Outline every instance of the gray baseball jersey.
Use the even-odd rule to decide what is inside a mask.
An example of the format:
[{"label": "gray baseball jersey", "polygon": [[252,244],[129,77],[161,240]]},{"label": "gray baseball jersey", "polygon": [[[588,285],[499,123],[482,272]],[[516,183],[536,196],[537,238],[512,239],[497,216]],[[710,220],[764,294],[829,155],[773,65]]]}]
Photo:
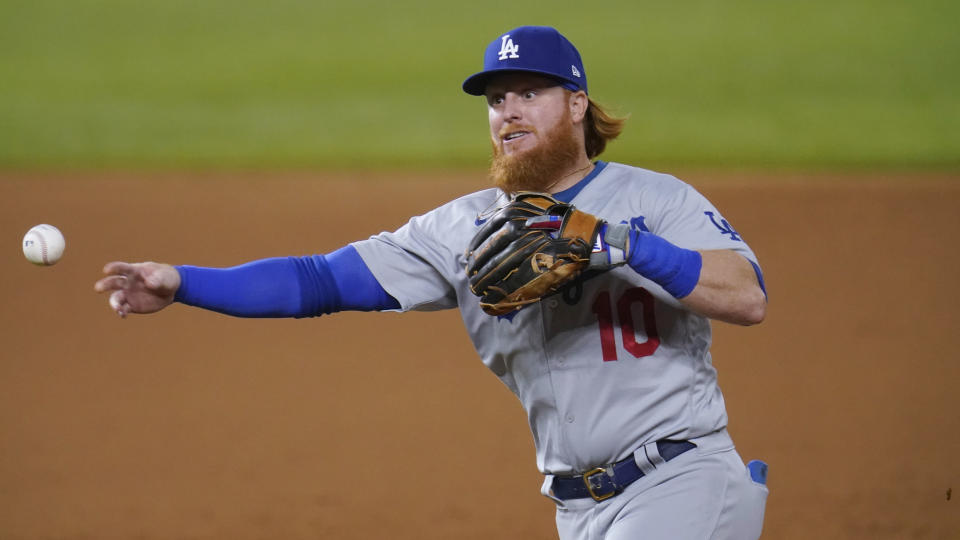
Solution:
[{"label": "gray baseball jersey", "polygon": [[[625,458],[646,443],[662,439],[692,439],[722,429],[728,420],[710,356],[711,332],[709,320],[686,309],[668,293],[627,266],[618,267],[508,316],[494,317],[483,312],[470,289],[464,268],[466,247],[491,209],[506,201],[498,189],[488,189],[459,198],[410,221],[395,232],[386,232],[353,244],[378,281],[400,303],[402,311],[459,308],[467,330],[484,364],[516,394],[526,411],[535,442],[538,468],[545,474],[575,474]],[[577,208],[613,223],[624,223],[656,234],[681,247],[697,250],[732,249],[756,264],[754,253],[711,203],[693,188],[671,176],[616,163],[599,162],[592,178],[570,202]]]}]

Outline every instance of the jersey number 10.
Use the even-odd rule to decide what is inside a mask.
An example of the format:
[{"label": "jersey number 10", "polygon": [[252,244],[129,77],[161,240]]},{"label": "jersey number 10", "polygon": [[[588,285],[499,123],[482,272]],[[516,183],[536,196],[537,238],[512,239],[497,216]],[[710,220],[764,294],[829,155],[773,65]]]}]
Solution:
[{"label": "jersey number 10", "polygon": [[[660,341],[656,325],[654,298],[648,291],[642,288],[630,288],[625,291],[615,303],[624,347],[633,357],[640,358],[652,355],[659,346]],[[592,305],[593,312],[598,316],[603,361],[617,361],[617,349],[615,340],[613,304],[610,291],[601,291]],[[643,326],[647,340],[641,343],[637,341],[633,311],[633,306],[637,303],[642,304]]]}]

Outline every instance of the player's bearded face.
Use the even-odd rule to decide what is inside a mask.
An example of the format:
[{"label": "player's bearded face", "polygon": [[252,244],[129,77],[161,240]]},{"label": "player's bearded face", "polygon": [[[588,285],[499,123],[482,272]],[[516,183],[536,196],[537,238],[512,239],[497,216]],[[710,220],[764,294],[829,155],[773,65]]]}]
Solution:
[{"label": "player's bearded face", "polygon": [[[542,134],[531,126],[524,129],[535,133],[539,140],[537,145],[525,151],[504,154],[498,141],[492,141],[493,155],[490,170],[490,177],[496,186],[506,192],[513,193],[520,191],[546,191],[575,165],[583,151],[576,138],[569,108],[565,107],[559,121]],[[517,128],[504,128],[505,131]]]}]

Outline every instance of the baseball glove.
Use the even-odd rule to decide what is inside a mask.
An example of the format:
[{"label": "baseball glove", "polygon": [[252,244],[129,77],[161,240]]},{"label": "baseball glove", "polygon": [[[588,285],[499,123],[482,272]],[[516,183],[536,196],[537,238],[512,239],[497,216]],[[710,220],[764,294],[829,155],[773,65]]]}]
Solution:
[{"label": "baseball glove", "polygon": [[608,269],[612,264],[596,264],[601,258],[609,261],[609,257],[594,258],[595,264],[591,266],[591,254],[602,249],[605,242],[598,240],[604,221],[541,193],[519,192],[509,204],[499,210],[477,233],[470,244],[466,256],[466,270],[472,292],[480,298],[480,307],[489,315],[503,315],[555,293],[563,286],[576,280],[586,268]]}]

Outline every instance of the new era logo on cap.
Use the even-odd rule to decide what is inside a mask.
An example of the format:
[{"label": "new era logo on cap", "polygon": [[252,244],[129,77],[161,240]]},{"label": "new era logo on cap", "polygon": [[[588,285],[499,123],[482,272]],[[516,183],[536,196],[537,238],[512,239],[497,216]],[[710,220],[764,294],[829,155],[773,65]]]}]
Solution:
[{"label": "new era logo on cap", "polygon": [[559,84],[572,91],[587,91],[587,83],[582,61],[579,53],[572,43],[552,27],[540,26],[523,26],[511,30],[498,37],[487,46],[484,56],[483,70],[466,79],[463,84],[463,90],[470,95],[483,95],[488,81],[494,75],[505,72],[529,72],[558,79]]}]

